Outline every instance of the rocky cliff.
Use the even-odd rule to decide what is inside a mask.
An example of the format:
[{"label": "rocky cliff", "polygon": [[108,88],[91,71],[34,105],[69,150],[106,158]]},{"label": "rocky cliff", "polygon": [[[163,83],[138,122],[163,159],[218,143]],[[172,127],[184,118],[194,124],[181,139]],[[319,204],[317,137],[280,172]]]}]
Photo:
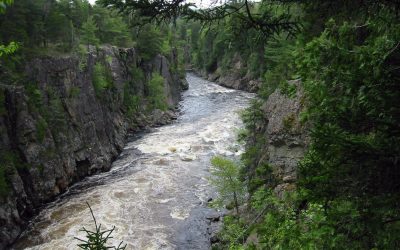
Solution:
[{"label": "rocky cliff", "polygon": [[168,58],[158,55],[150,62],[143,62],[137,55],[135,49],[121,49],[113,47],[104,47],[100,49],[92,48],[79,56],[47,57],[37,58],[26,64],[24,81],[15,85],[1,85],[0,90],[0,161],[0,249],[5,248],[22,232],[27,222],[38,210],[42,205],[67,189],[71,184],[97,172],[109,170],[112,162],[124,146],[124,139],[129,131],[136,131],[149,125],[166,122],[171,116],[171,111],[154,110],[148,97],[151,91],[148,83],[156,72],[164,78],[163,91],[164,101],[171,109],[178,103],[183,86],[181,81],[172,69],[177,62],[174,53]]},{"label": "rocky cliff", "polygon": [[[299,80],[287,82],[291,93],[286,93],[278,88],[269,96],[267,100],[260,100],[255,106],[251,108],[252,117],[250,123],[255,123],[250,125],[249,132],[250,132],[246,146],[248,154],[246,162],[247,166],[247,175],[250,176],[249,187],[251,192],[261,185],[266,185],[275,189],[277,195],[281,195],[286,190],[294,189],[297,176],[297,167],[299,162],[303,157],[307,149],[309,142],[309,126],[301,122],[300,116],[304,108],[305,97]],[[221,85],[227,87],[252,92],[256,92],[261,85],[261,79],[253,79],[247,74],[241,78],[240,71],[246,68],[241,64],[240,56],[233,60],[231,70],[222,74],[218,68],[212,73],[208,73],[203,70],[193,69],[194,72],[207,80],[216,82]]]},{"label": "rocky cliff", "polygon": [[291,94],[284,93],[279,89],[272,93],[267,100],[263,102],[259,111],[247,147],[254,148],[251,156],[251,163],[247,171],[251,177],[250,184],[250,189],[256,188],[260,185],[267,185],[273,188],[279,197],[284,191],[293,189],[297,174],[297,167],[298,163],[303,157],[309,143],[309,133],[307,124],[301,122],[300,115],[304,108],[304,95],[301,86],[300,81],[290,81],[289,86],[293,90]]},{"label": "rocky cliff", "polygon": [[228,88],[230,88],[252,92],[257,92],[260,86],[261,86],[262,80],[254,77],[249,71],[242,58],[236,53],[231,62],[227,70],[222,70],[222,67],[217,64],[215,68],[212,72],[208,72],[204,70],[193,69],[196,73],[206,79],[217,83]]}]

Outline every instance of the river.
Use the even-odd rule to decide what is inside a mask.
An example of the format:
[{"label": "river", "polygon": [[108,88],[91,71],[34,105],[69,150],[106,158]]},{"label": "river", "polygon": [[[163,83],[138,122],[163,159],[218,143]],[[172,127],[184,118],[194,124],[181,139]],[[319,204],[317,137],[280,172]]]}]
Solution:
[{"label": "river", "polygon": [[74,237],[84,238],[85,233],[78,231],[84,226],[89,229],[93,229],[93,222],[86,201],[90,204],[98,222],[102,224],[102,228],[115,228],[110,244],[122,241],[127,244],[127,249],[210,249],[210,220],[206,219],[217,212],[207,207],[207,201],[216,195],[206,179],[209,174],[210,158],[215,155],[234,156],[240,155],[242,148],[236,141],[237,129],[243,126],[239,117],[240,111],[249,105],[254,95],[240,91],[225,88],[188,73],[187,78],[190,87],[183,95],[183,99],[180,104],[180,116],[173,124],[156,128],[151,132],[129,141],[109,172],[89,177],[74,185],[64,194],[43,209],[16,243],[13,249],[77,249],[78,242]]}]

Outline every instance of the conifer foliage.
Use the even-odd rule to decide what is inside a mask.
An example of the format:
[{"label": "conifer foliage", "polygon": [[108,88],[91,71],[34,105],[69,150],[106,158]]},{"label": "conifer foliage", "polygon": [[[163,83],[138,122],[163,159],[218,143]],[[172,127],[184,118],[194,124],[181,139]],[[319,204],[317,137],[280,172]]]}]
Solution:
[{"label": "conifer foliage", "polygon": [[[186,27],[185,40],[190,42],[192,54],[190,60],[198,68],[224,75],[235,72],[232,62],[240,61],[244,68],[243,74],[257,76],[263,80],[259,95],[262,101],[256,101],[245,113],[244,120],[247,130],[241,134],[248,146],[242,157],[242,186],[247,186],[249,191],[248,209],[239,218],[226,220],[221,236],[222,242],[216,248],[228,249],[397,249],[400,244],[400,174],[400,131],[398,125],[400,121],[400,87],[399,82],[400,34],[399,1],[298,1],[262,1],[249,9],[252,13],[262,15],[267,3],[271,9],[274,3],[278,15],[285,13],[298,21],[301,28],[294,38],[289,31],[280,31],[278,35],[262,41],[263,31],[243,29],[243,20],[230,16],[204,30],[197,29],[198,23],[182,23]],[[289,98],[297,91],[288,87],[287,80],[301,79],[305,97],[302,101],[306,111],[301,114],[301,121],[308,126],[312,139],[307,152],[298,165],[298,177],[295,190],[279,198],[274,191],[278,181],[274,172],[275,167],[265,160],[265,131],[259,129],[265,121],[262,106],[274,90],[278,89]],[[244,237],[257,235],[256,243],[238,241],[233,235]]]},{"label": "conifer foliage", "polygon": [[95,230],[93,231],[89,230],[84,227],[79,231],[81,231],[86,233],[86,239],[82,239],[75,237],[75,239],[81,242],[78,246],[80,249],[87,250],[105,250],[109,249],[122,250],[126,249],[126,245],[123,245],[123,242],[120,242],[118,246],[108,246],[107,242],[113,237],[111,235],[115,229],[115,225],[112,229],[104,230],[102,230],[101,225],[102,224],[97,224],[97,222],[92,209],[89,204],[88,202],[87,204],[89,209],[95,226]]}]

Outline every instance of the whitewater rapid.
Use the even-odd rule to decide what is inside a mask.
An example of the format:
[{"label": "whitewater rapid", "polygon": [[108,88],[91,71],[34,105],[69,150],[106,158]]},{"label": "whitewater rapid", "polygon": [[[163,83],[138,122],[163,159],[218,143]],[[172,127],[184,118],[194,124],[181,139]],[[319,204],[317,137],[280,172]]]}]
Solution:
[{"label": "whitewater rapid", "polygon": [[209,222],[206,218],[215,211],[207,207],[207,200],[216,195],[206,179],[209,174],[210,158],[215,155],[236,156],[241,155],[242,147],[236,141],[237,130],[243,126],[238,113],[250,104],[249,103],[254,96],[248,93],[225,88],[191,74],[186,74],[190,89],[184,93],[180,106],[181,115],[173,124],[157,128],[150,132],[128,142],[120,156],[113,164],[112,169],[108,172],[89,177],[74,185],[54,202],[45,207],[33,221],[14,246],[14,249],[77,249],[78,242],[74,237],[84,238],[84,233],[79,231],[82,227],[93,228],[93,222],[86,202],[90,203],[98,222],[106,229],[116,226],[110,244],[116,244],[123,240],[127,245],[127,249],[210,249],[209,237],[210,233]]}]

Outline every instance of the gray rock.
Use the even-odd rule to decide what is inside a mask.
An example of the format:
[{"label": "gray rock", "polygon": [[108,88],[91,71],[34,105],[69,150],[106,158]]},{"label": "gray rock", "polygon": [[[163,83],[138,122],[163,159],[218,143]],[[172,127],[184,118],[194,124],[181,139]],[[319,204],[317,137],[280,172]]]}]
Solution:
[{"label": "gray rock", "polygon": [[242,75],[243,70],[247,71],[240,55],[236,53],[233,58],[231,62],[228,70],[222,71],[219,66],[214,72],[207,72],[203,70],[193,69],[195,73],[206,79],[217,83],[228,88],[236,89],[251,92],[257,92],[262,83],[262,79],[257,78],[253,76],[248,72],[244,75]]},{"label": "gray rock", "polygon": [[[278,196],[282,196],[285,191],[292,190],[295,186],[297,175],[298,162],[302,159],[309,143],[309,136],[308,125],[300,123],[300,114],[303,110],[303,102],[304,96],[301,85],[301,81],[290,81],[289,84],[295,85],[297,90],[296,94],[292,97],[285,95],[278,89],[270,95],[268,99],[261,108],[263,112],[263,122],[257,125],[256,136],[261,136],[265,142],[261,150],[262,154],[252,167],[249,170],[253,177],[257,175],[255,169],[259,166],[267,164],[272,167],[275,186],[275,191]],[[250,146],[255,142],[249,141]]]},{"label": "gray rock", "polygon": [[[100,49],[90,48],[86,57],[80,59],[74,56],[62,57],[47,57],[37,58],[27,63],[25,72],[28,77],[28,82],[37,86],[37,94],[40,98],[41,107],[32,106],[32,93],[22,87],[0,87],[6,98],[5,108],[7,113],[0,117],[0,153],[12,153],[24,167],[19,167],[15,173],[9,177],[9,191],[7,197],[0,197],[0,249],[6,248],[22,232],[28,221],[38,210],[40,206],[66,190],[71,184],[80,180],[86,176],[110,169],[112,162],[122,149],[128,132],[147,128],[151,125],[168,123],[175,115],[171,112],[154,111],[151,117],[140,112],[128,118],[123,101],[124,89],[127,82],[133,83],[136,94],[145,102],[146,83],[140,79],[133,79],[129,69],[135,67],[141,69],[147,78],[154,72],[159,72],[164,78],[164,91],[168,103],[172,108],[179,102],[182,84],[178,76],[170,71],[170,64],[177,61],[169,61],[166,57],[158,55],[149,63],[143,65],[133,48],[123,49],[107,46]],[[104,90],[101,97],[97,95],[92,82],[95,63],[102,63],[106,67],[113,86]]]}]

